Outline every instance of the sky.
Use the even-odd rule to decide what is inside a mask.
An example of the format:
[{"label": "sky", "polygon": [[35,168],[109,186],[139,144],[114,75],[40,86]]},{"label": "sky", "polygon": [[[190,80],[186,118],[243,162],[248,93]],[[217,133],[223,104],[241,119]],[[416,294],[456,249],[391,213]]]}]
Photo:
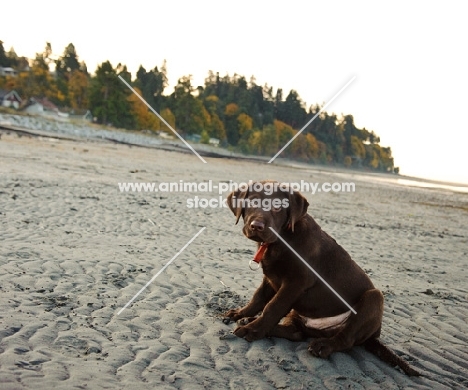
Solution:
[{"label": "sky", "polygon": [[282,88],[285,94],[294,88],[306,104],[327,103],[352,77],[357,77],[327,108],[328,112],[353,115],[357,126],[375,131],[381,137],[381,145],[391,147],[400,174],[468,184],[468,119],[464,118],[468,110],[468,71],[466,7],[463,1],[396,1],[386,2],[364,1],[223,1],[123,1],[117,2],[84,0],[65,6],[63,2],[48,0],[35,1],[23,0],[20,9],[14,1],[3,4],[0,37],[7,51],[13,46],[17,54],[33,58],[36,52],[42,52],[46,42],[51,42],[54,55],[60,56],[69,43],[73,43],[80,59],[86,62],[89,71],[93,73],[99,63],[109,60],[114,65],[125,64],[134,76],[140,64],[148,70],[161,65],[166,60],[170,85],[165,92],[170,94],[179,77],[192,74],[194,85],[202,85],[209,71],[243,75],[249,80],[252,75],[260,86],[266,83],[275,89]]}]

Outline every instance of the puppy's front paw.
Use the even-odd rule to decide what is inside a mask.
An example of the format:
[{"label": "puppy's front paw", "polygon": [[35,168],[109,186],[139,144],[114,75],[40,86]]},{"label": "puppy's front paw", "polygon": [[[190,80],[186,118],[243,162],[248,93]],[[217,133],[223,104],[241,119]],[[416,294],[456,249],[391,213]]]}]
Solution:
[{"label": "puppy's front paw", "polygon": [[317,339],[313,339],[309,345],[308,350],[311,354],[317,357],[327,359],[334,350],[334,348],[332,344],[332,340],[325,338],[321,338]]},{"label": "puppy's front paw", "polygon": [[256,327],[249,325],[244,325],[246,326],[241,326],[237,327],[234,331],[234,334],[238,337],[243,338],[248,341],[250,342],[264,338],[266,334],[264,331]]},{"label": "puppy's front paw", "polygon": [[256,320],[259,317],[245,317],[237,321],[237,324],[240,325],[247,325],[252,322]]},{"label": "puppy's front paw", "polygon": [[242,313],[242,309],[240,308],[236,309],[232,309],[227,312],[224,316],[223,321],[225,324],[229,324],[231,322],[235,322],[245,317]]}]

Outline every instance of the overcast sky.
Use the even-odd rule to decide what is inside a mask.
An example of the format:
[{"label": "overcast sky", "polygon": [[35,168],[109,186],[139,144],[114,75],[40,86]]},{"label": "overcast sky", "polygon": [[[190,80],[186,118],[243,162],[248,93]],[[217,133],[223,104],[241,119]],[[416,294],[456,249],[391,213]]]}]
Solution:
[{"label": "overcast sky", "polygon": [[13,46],[17,54],[32,57],[50,41],[54,55],[61,55],[68,44],[73,43],[81,60],[87,62],[89,72],[94,72],[98,64],[109,59],[114,66],[119,62],[126,64],[133,76],[141,63],[148,69],[161,65],[166,58],[171,91],[180,76],[192,74],[196,85],[201,85],[209,70],[255,77],[257,84],[283,88],[286,94],[292,89],[296,89],[307,105],[326,102],[355,75],[355,79],[326,111],[354,115],[356,125],[377,132],[383,146],[390,146],[401,174],[468,183],[468,126],[467,115],[468,69],[466,8],[464,2],[404,1],[381,2],[369,1],[242,1],[158,1],[104,2],[84,0],[70,3],[48,0],[36,1],[24,0],[19,3],[7,2],[2,5],[0,36],[6,50]]}]

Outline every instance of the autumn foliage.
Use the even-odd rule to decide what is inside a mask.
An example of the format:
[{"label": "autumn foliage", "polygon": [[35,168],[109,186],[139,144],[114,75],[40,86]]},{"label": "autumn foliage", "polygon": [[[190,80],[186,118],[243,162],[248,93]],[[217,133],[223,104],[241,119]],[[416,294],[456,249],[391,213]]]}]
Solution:
[{"label": "autumn foliage", "polygon": [[[281,153],[280,157],[314,163],[331,164],[389,172],[394,170],[391,148],[380,146],[380,138],[372,131],[357,128],[351,115],[339,115],[322,112],[319,105],[306,106],[296,90],[292,90],[284,97],[282,88],[274,89],[266,84],[262,86],[258,85],[253,77],[248,81],[245,77],[236,74],[222,76],[210,70],[203,86],[193,86],[191,75],[180,77],[171,94],[166,92],[168,85],[166,62],[149,70],[140,65],[134,79],[124,64],[112,65],[108,60],[99,65],[93,74],[89,74],[85,63],[80,61],[74,45],[70,43],[59,57],[53,56],[50,43],[32,61],[17,56],[13,49],[6,53],[0,40],[0,66],[10,66],[18,70],[18,77],[0,77],[0,88],[10,90],[14,89],[26,100],[31,97],[46,97],[60,107],[78,110],[89,109],[98,123],[136,130],[171,131],[164,121],[183,135],[199,134],[203,143],[213,138],[219,139],[221,145],[248,154],[273,156],[294,137],[294,141]],[[163,122],[135,95],[117,77],[122,76],[148,104],[162,116]],[[298,135],[298,131],[315,115],[315,120]]]}]

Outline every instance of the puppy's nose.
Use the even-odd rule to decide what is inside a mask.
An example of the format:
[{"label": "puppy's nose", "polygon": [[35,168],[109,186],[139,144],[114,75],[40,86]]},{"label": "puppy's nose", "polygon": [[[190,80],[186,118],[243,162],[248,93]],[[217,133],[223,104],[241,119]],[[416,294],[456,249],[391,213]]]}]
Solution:
[{"label": "puppy's nose", "polygon": [[265,227],[265,224],[261,221],[255,220],[250,223],[250,230],[255,231],[263,231]]}]

